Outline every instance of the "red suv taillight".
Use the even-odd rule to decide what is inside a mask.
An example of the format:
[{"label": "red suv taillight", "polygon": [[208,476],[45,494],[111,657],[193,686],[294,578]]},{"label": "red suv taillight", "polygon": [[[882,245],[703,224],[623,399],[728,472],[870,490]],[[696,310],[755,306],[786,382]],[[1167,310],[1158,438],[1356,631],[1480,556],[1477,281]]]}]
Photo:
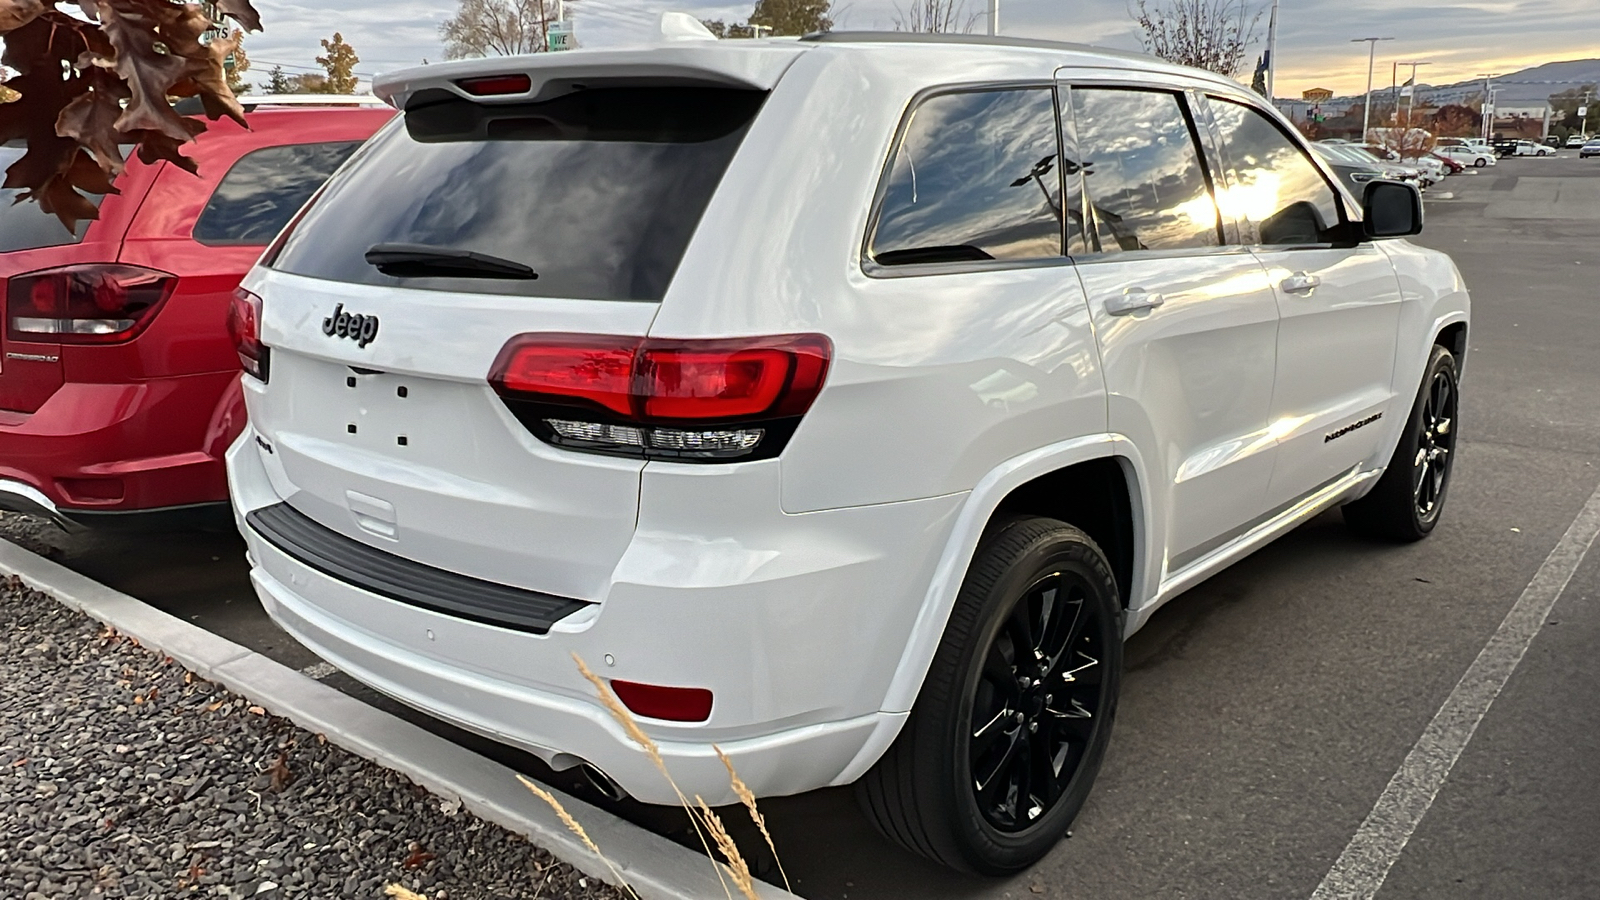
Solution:
[{"label": "red suv taillight", "polygon": [[154,270],[119,264],[80,264],[11,277],[6,295],[10,334],[17,339],[67,343],[98,344],[118,343],[132,339],[149,324],[176,284],[177,276]]},{"label": "red suv taillight", "polygon": [[261,298],[241,288],[236,290],[231,300],[227,320],[228,331],[245,371],[263,381],[267,380],[267,351],[260,338],[260,328],[262,309]]},{"label": "red suv taillight", "polygon": [[776,455],[821,390],[831,359],[832,344],[823,335],[807,334],[752,338],[688,340],[565,334],[528,334],[512,339],[500,353],[488,380],[522,421],[546,442],[578,449],[634,456],[696,460],[760,459]]}]

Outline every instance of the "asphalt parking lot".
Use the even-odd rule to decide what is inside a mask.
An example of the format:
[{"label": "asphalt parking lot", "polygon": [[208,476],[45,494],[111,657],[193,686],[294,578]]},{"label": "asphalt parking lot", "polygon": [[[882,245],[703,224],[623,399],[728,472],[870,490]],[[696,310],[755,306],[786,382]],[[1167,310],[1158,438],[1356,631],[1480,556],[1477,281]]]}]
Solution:
[{"label": "asphalt parking lot", "polygon": [[[1011,880],[958,878],[889,846],[857,815],[847,789],[768,801],[763,806],[797,892],[813,898],[1311,898],[1438,711],[1600,483],[1600,163],[1567,153],[1552,159],[1516,159],[1450,179],[1434,191],[1422,244],[1453,253],[1474,295],[1474,322],[1464,380],[1460,453],[1443,523],[1431,539],[1405,548],[1365,542],[1346,533],[1337,513],[1328,513],[1166,606],[1127,646],[1127,676],[1108,763],[1072,837],[1034,870]],[[1600,693],[1600,552],[1580,566],[1454,767],[1376,895],[1381,898],[1579,898],[1600,896]],[[389,708],[391,704],[324,666],[267,621],[249,587],[239,539],[229,534],[118,535],[39,532],[58,562]],[[634,807],[623,814],[671,831],[676,817]],[[474,745],[512,764],[534,765],[519,754],[474,740]]]}]

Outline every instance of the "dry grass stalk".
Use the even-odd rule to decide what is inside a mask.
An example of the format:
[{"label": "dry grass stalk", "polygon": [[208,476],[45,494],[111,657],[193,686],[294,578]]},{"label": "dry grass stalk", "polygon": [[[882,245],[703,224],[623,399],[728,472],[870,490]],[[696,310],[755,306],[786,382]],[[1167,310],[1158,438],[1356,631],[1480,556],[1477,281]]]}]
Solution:
[{"label": "dry grass stalk", "polygon": [[731,786],[740,801],[746,808],[752,820],[765,840],[784,881],[785,890],[793,891],[776,849],[774,841],[758,808],[755,795],[742,780],[728,756],[717,746],[713,743],[713,749],[728,772]]},{"label": "dry grass stalk", "polygon": [[[581,674],[595,688],[602,703],[631,739],[642,747],[674,791],[696,832],[708,857],[712,855],[703,824],[699,815],[679,788],[666,766],[655,742],[644,733],[627,709],[623,706],[603,680],[592,671],[577,653],[573,651],[572,656]],[[715,868],[729,900],[733,897],[722,877],[720,868]]]},{"label": "dry grass stalk", "polygon": [[631,896],[638,900],[638,896],[631,886],[608,858],[600,850],[583,828],[554,796],[534,782],[519,773],[518,778],[521,783],[553,809],[566,827],[581,839],[584,845],[604,863],[615,878],[617,884]]},{"label": "dry grass stalk", "polygon": [[416,893],[399,884],[390,883],[385,886],[384,892],[386,896],[394,898],[398,900],[429,900],[424,896]]},{"label": "dry grass stalk", "polygon": [[746,861],[716,813],[697,794],[695,798],[700,816],[718,848],[728,862],[727,867],[731,878],[747,900],[761,900],[754,889],[754,881]]}]

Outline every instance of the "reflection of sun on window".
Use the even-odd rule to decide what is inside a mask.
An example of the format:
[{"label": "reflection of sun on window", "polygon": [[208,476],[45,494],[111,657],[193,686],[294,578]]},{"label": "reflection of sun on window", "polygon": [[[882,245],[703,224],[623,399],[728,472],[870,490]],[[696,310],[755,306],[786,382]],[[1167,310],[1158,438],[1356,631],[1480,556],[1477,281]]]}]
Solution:
[{"label": "reflection of sun on window", "polygon": [[1244,219],[1257,222],[1264,221],[1277,213],[1281,207],[1280,198],[1283,193],[1282,175],[1270,169],[1249,169],[1237,174],[1237,183],[1218,192],[1218,204],[1223,214],[1236,220]]},{"label": "reflection of sun on window", "polygon": [[1160,217],[1164,220],[1174,219],[1181,222],[1192,223],[1183,229],[1187,233],[1197,233],[1216,229],[1218,213],[1217,206],[1208,194],[1202,194],[1161,212]]}]

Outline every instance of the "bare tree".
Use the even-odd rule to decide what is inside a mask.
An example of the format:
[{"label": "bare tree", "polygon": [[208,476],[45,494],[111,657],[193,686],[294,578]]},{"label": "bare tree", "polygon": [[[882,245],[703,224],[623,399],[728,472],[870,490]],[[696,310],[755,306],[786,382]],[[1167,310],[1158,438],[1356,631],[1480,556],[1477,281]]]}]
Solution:
[{"label": "bare tree", "polygon": [[1138,0],[1131,14],[1142,32],[1139,40],[1146,51],[1169,62],[1206,69],[1230,77],[1236,77],[1242,69],[1247,49],[1257,41],[1262,10],[1249,4],[1247,0],[1159,0],[1158,5],[1152,6],[1145,0]]},{"label": "bare tree", "polygon": [[968,12],[966,0],[912,0],[907,7],[896,6],[893,18],[895,30],[909,32],[934,33],[971,33],[981,17],[979,12]]},{"label": "bare tree", "polygon": [[445,46],[446,56],[451,59],[497,55],[503,56],[542,52],[547,49],[547,29],[556,17],[556,0],[460,0],[456,14],[441,24],[439,31]]}]

